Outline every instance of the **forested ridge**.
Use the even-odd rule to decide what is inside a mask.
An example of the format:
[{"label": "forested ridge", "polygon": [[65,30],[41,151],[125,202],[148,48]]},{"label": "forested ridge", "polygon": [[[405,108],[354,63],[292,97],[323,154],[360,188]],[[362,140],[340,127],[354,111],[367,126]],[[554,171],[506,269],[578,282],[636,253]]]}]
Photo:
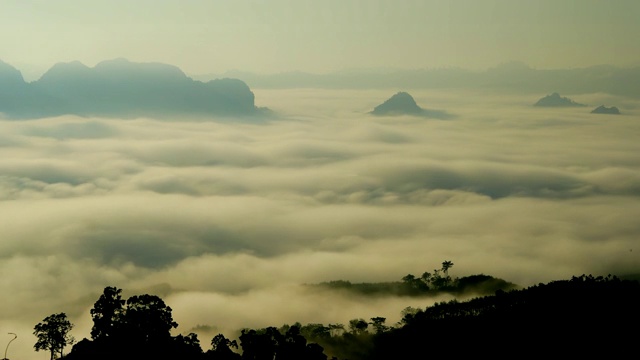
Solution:
[{"label": "forested ridge", "polygon": [[[546,357],[600,355],[609,357],[636,354],[640,306],[640,281],[624,280],[612,275],[604,276],[582,275],[519,289],[497,289],[493,295],[479,296],[466,301],[451,300],[421,309],[409,307],[401,310],[402,320],[396,324],[386,324],[386,318],[373,316],[368,320],[355,318],[347,324],[289,324],[258,329],[242,329],[237,339],[230,339],[219,333],[204,345],[195,333],[171,336],[171,330],[178,327],[172,316],[172,309],[158,296],[146,294],[122,299],[122,289],[107,286],[91,311],[93,326],[90,339],[75,340],[68,335],[72,326],[64,313],[54,314],[46,318],[33,329],[38,339],[35,349],[50,351],[51,358],[78,359],[180,359],[190,360],[223,359],[251,360],[326,359],[354,360],[376,359],[423,359],[429,356],[489,356],[501,358],[516,358],[534,356]],[[441,291],[452,290],[455,280],[450,278]],[[402,278],[405,286],[417,278],[410,274]],[[435,274],[447,278],[446,270]],[[65,354],[65,346],[71,346],[71,350]]]},{"label": "forested ridge", "polygon": [[450,261],[443,261],[441,269],[435,269],[431,272],[425,272],[419,276],[408,274],[402,277],[401,281],[366,283],[355,283],[345,280],[337,280],[308,285],[313,288],[322,289],[341,290],[363,295],[372,296],[378,295],[383,296],[387,295],[398,296],[422,296],[435,295],[441,293],[448,293],[454,295],[474,294],[479,295],[489,295],[494,293],[498,290],[511,290],[520,287],[515,284],[489,275],[481,274],[452,278],[447,272],[454,264]]}]

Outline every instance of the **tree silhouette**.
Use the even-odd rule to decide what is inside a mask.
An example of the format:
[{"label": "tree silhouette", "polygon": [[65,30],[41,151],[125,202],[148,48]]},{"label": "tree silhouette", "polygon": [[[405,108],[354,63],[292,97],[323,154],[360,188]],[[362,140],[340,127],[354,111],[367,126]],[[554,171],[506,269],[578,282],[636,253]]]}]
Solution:
[{"label": "tree silhouette", "polygon": [[408,306],[401,311],[402,318],[400,321],[400,325],[405,325],[409,323],[414,320],[415,317],[422,312],[422,309],[409,306]]},{"label": "tree silhouette", "polygon": [[133,296],[128,299],[126,303],[126,308],[124,316],[124,325],[129,338],[139,343],[146,343],[163,342],[170,338],[170,332],[172,328],[176,328],[179,325],[173,321],[172,310],[159,296],[144,294],[146,295]]},{"label": "tree silhouette", "polygon": [[378,334],[388,330],[390,328],[384,324],[387,318],[383,317],[374,317],[369,320],[371,320],[370,324],[372,325],[376,332],[376,334]]},{"label": "tree silhouette", "polygon": [[34,347],[36,351],[44,350],[49,351],[51,355],[50,358],[54,360],[56,353],[62,358],[64,347],[73,343],[74,339],[69,333],[73,326],[73,325],[68,319],[66,313],[59,313],[57,314],[53,314],[43,319],[43,321],[35,326],[33,334],[37,337],[37,341]]},{"label": "tree silhouette", "polygon": [[272,360],[275,358],[278,341],[278,339],[281,335],[276,328],[271,327],[258,331],[251,329],[249,330],[243,329],[239,338],[241,346],[243,350],[242,357],[243,360]]},{"label": "tree silhouette", "polygon": [[424,283],[428,285],[431,281],[432,275],[430,272],[424,272],[421,277],[421,279]]},{"label": "tree silhouette", "polygon": [[412,274],[408,274],[402,278],[402,281],[406,283],[411,284],[415,281],[415,276]]},{"label": "tree silhouette", "polygon": [[178,358],[187,359],[196,359],[202,355],[202,349],[196,333],[190,333],[184,337],[181,333],[173,338],[173,348],[171,354]]},{"label": "tree silhouette", "polygon": [[83,360],[87,359],[102,360],[117,358],[124,360],[146,358],[160,359],[179,358],[185,360],[202,359],[203,352],[196,334],[171,336],[171,330],[179,325],[172,318],[172,309],[158,296],[145,294],[131,297],[123,302],[121,294],[122,290],[114,287],[106,287],[90,312],[94,322],[91,334],[94,341],[84,339],[74,346],[70,354],[65,357],[71,360]]},{"label": "tree silhouette", "polygon": [[238,349],[237,341],[227,339],[223,334],[219,334],[214,336],[211,342],[212,349],[208,350],[206,354],[208,359],[225,360],[237,360],[241,359],[241,355],[235,352],[231,348]]},{"label": "tree silhouette", "polygon": [[99,340],[106,339],[115,335],[116,328],[123,319],[124,307],[125,302],[121,296],[122,289],[119,289],[115,287],[106,287],[98,300],[94,303],[94,307],[90,311],[94,324],[91,331],[91,336],[93,340]]},{"label": "tree silhouette", "polygon": [[223,351],[230,350],[233,346],[233,348],[238,349],[238,345],[236,341],[227,339],[223,334],[219,334],[215,336],[214,336],[211,342],[212,350],[217,351]]},{"label": "tree silhouette", "polygon": [[329,335],[332,336],[341,335],[345,333],[344,325],[339,323],[335,323],[337,324],[328,324],[329,331]]},{"label": "tree silhouette", "polygon": [[448,271],[454,264],[450,261],[447,260],[442,263],[442,271],[444,272],[445,276],[448,276]]},{"label": "tree silhouette", "polygon": [[368,323],[363,319],[361,318],[357,318],[359,319],[353,319],[349,321],[349,326],[348,324],[351,333],[355,335],[356,334],[361,334],[365,333],[368,327]]},{"label": "tree silhouette", "polygon": [[[324,353],[324,348],[320,345],[316,343],[308,343],[306,338],[302,333],[302,326],[298,323],[291,325],[285,325],[279,329],[274,327],[269,327],[257,330],[251,329],[244,329],[239,337],[241,346],[243,350],[241,357],[242,360],[298,360],[302,359],[309,360],[326,360],[327,356]],[[211,357],[214,359],[235,359],[233,358]],[[220,337],[224,344],[226,341],[225,337]],[[313,323],[309,325],[313,328]]]},{"label": "tree silhouette", "polygon": [[412,274],[408,274],[402,278],[403,283],[410,294],[411,293],[419,293],[428,290],[428,285],[421,278],[417,278]]}]

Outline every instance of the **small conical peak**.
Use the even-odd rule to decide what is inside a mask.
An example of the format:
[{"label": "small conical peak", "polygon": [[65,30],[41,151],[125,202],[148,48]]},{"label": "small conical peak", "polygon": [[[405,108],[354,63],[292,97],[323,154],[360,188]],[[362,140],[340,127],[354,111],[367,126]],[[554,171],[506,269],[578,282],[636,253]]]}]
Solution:
[{"label": "small conical peak", "polygon": [[410,114],[415,114],[422,113],[423,109],[418,106],[414,99],[409,93],[405,92],[398,92],[390,98],[383,103],[375,107],[371,114],[379,115]]},{"label": "small conical peak", "polygon": [[395,94],[388,100],[407,102],[408,103],[415,104],[417,105],[414,99],[409,93],[405,92],[399,92]]}]

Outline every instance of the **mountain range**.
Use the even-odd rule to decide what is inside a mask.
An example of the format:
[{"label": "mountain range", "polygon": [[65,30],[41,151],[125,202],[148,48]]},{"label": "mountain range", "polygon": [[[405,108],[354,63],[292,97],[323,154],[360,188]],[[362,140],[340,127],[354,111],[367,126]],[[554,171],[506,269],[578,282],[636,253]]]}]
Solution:
[{"label": "mountain range", "polygon": [[548,93],[553,90],[562,93],[579,94],[594,93],[598,92],[640,98],[640,66],[626,68],[609,65],[600,65],[582,68],[562,69],[534,69],[521,62],[508,62],[486,70],[478,71],[456,68],[420,69],[392,69],[348,70],[323,74],[316,74],[301,72],[289,72],[274,74],[257,74],[249,72],[231,71],[225,73],[193,76],[197,79],[206,80],[222,76],[240,78],[253,88],[332,88],[351,89],[392,88],[415,89],[478,88],[477,89],[529,93]]},{"label": "mountain range", "polygon": [[253,116],[266,113],[266,109],[256,108],[254,101],[254,95],[246,83],[238,79],[226,78],[212,80],[205,82],[194,80],[176,66],[159,63],[135,63],[121,58],[101,62],[91,68],[79,62],[59,63],[50,68],[40,79],[29,83],[24,80],[20,71],[8,64],[0,61],[0,113],[11,119],[22,119],[48,117],[70,114],[81,116],[96,116],[129,118],[134,117],[146,117],[166,118],[184,115],[199,117],[222,116]]}]

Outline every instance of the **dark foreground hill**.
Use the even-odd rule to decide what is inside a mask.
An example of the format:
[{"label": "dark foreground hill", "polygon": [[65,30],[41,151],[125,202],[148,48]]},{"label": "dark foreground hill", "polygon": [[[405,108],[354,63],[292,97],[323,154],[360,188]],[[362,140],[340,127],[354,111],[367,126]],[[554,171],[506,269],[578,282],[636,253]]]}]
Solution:
[{"label": "dark foreground hill", "polygon": [[452,301],[447,303],[441,303],[404,318],[405,326],[378,335],[370,359],[423,359],[427,356],[447,356],[455,358],[473,357],[510,358],[612,358],[634,356],[637,352],[637,329],[640,319],[640,283],[611,277],[596,277],[583,275],[564,281],[556,281],[510,292],[497,291],[495,295],[478,298],[465,302]]},{"label": "dark foreground hill", "polygon": [[165,118],[179,116],[203,117],[212,116],[253,116],[262,114],[266,111],[255,106],[253,93],[245,83],[236,79],[218,79],[205,82],[196,81],[188,77],[176,66],[158,63],[134,63],[122,58],[102,62],[91,68],[79,62],[59,63],[55,65],[36,81],[29,83],[25,82],[20,72],[11,66],[0,61],[0,113],[11,119],[22,119],[48,117],[70,114],[82,116],[96,116],[130,118],[135,117],[148,117]]},{"label": "dark foreground hill", "polygon": [[[228,339],[222,333],[201,344],[196,334],[171,336],[170,330],[179,326],[173,320],[171,308],[155,295],[133,296],[126,300],[122,299],[120,289],[108,286],[91,311],[94,325],[91,332],[92,340],[84,339],[76,343],[64,359],[92,360],[109,359],[182,359],[186,360],[223,359],[315,360],[340,359],[356,360],[450,358],[496,358],[500,359],[529,358],[632,358],[637,351],[637,326],[640,320],[640,282],[636,280],[622,280],[613,276],[599,277],[581,275],[567,280],[561,280],[517,290],[497,290],[495,294],[471,299],[463,302],[454,300],[440,303],[422,309],[404,308],[402,321],[394,325],[385,325],[385,318],[373,316],[368,320],[355,318],[348,325],[338,324],[299,323],[256,329],[243,329],[237,340]],[[54,331],[52,340],[63,339]],[[61,354],[63,348],[54,348]]]}]

